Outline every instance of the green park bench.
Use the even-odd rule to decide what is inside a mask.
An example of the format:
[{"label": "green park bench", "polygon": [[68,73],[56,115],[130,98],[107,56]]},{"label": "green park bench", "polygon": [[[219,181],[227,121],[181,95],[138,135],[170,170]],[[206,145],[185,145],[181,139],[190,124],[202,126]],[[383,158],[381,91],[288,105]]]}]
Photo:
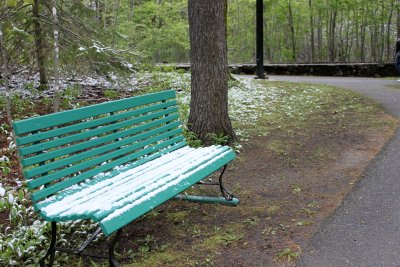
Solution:
[{"label": "green park bench", "polygon": [[[236,205],[240,202],[222,185],[222,176],[228,163],[235,158],[235,153],[227,146],[216,146],[192,148],[186,144],[179,117],[175,91],[170,90],[103,103],[13,122],[21,164],[35,210],[45,220],[51,222],[51,243],[46,255],[40,262],[43,267],[48,259],[48,267],[54,263],[56,251],[71,253],[82,256],[106,258],[111,266],[119,266],[114,254],[114,248],[124,226],[168,200],[172,198],[197,202]],[[99,223],[99,228],[81,245],[76,249],[56,247],[57,222],[89,219]],[[205,184],[218,185],[222,193],[222,197],[193,196],[180,193],[195,184]],[[108,239],[109,250],[107,255],[99,255],[83,251],[101,231]],[[218,182],[205,182],[204,178],[221,169]],[[115,232],[114,237],[108,237]]]}]

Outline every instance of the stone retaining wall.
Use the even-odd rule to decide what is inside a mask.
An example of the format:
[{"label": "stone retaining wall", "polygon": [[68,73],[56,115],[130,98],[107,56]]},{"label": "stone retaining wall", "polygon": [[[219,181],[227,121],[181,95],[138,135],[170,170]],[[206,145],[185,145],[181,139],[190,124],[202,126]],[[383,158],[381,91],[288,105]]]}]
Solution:
[{"label": "stone retaining wall", "polygon": [[[393,63],[321,63],[319,64],[267,64],[264,66],[267,74],[284,75],[304,75],[327,76],[344,76],[367,77],[390,77],[399,76],[396,71]],[[238,64],[229,66],[232,73],[237,74],[244,74],[255,75],[256,69],[256,64]],[[190,64],[180,64],[174,66],[178,69],[190,70]]]}]

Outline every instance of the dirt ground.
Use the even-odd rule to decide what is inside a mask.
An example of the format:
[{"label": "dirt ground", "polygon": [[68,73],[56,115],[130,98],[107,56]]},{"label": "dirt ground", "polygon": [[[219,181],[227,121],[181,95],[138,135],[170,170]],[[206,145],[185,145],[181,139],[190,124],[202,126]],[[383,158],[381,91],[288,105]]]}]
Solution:
[{"label": "dirt ground", "polygon": [[242,244],[249,244],[245,246],[241,245],[222,251],[216,262],[220,266],[291,266],[295,264],[296,254],[292,254],[292,259],[290,253],[301,253],[302,249],[321,224],[340,204],[360,177],[367,164],[381,148],[387,139],[388,135],[367,134],[361,137],[351,132],[343,135],[328,135],[316,132],[308,142],[309,149],[314,150],[313,146],[323,146],[330,151],[330,160],[314,158],[305,151],[294,151],[295,164],[288,164],[286,157],[273,156],[265,149],[265,145],[269,140],[265,138],[254,138],[245,146],[239,160],[234,165],[236,170],[230,175],[232,180],[240,180],[242,196],[238,195],[242,201],[238,210],[241,218],[249,216],[258,216],[258,222],[246,229],[246,234]]},{"label": "dirt ground", "polygon": [[[328,126],[313,129],[312,134],[304,135],[300,133],[289,137],[281,136],[253,137],[245,144],[237,159],[230,166],[226,174],[226,184],[241,201],[240,205],[235,207],[206,205],[178,202],[171,202],[159,208],[152,217],[128,226],[125,232],[126,239],[119,248],[140,249],[146,243],[155,254],[137,256],[126,266],[294,266],[304,246],[321,225],[324,219],[331,215],[340,204],[360,177],[367,164],[380,150],[393,133],[394,127],[389,125],[379,129],[362,131],[354,127],[349,127],[333,123]],[[290,149],[272,152],[266,144],[278,139],[287,144]],[[389,116],[382,113],[375,115],[383,121],[394,121]],[[198,189],[196,193],[214,192],[218,194],[218,190]],[[163,242],[167,247],[164,253],[158,249]],[[153,242],[144,242],[150,235]]]}]

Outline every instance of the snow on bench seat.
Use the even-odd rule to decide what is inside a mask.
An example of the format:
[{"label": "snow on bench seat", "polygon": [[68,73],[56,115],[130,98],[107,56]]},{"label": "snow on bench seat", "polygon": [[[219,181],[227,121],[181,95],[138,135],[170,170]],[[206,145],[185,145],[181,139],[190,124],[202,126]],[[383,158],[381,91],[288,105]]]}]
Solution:
[{"label": "snow on bench seat", "polygon": [[94,177],[93,179],[66,189],[60,193],[35,204],[35,207],[47,221],[62,221],[88,218],[100,223],[104,233],[108,235],[179,193],[215,171],[235,158],[235,153],[227,146],[213,146],[201,148],[192,148],[185,146],[146,163],[123,171],[113,177]]}]

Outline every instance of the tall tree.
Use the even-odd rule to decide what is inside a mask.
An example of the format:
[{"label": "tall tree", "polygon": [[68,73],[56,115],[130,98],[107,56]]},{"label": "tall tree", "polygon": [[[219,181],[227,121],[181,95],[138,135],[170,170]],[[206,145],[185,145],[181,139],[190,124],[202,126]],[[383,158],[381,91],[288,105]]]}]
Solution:
[{"label": "tall tree", "polygon": [[314,36],[314,26],[313,9],[312,0],[309,0],[308,5],[309,3],[310,21],[310,43],[311,49],[310,62],[314,62],[315,58],[315,53]]},{"label": "tall tree", "polygon": [[337,3],[336,1],[330,6],[329,19],[329,25],[328,36],[329,60],[330,62],[334,62],[336,57],[336,51],[335,46],[336,34],[335,36],[336,28],[337,24],[336,26],[337,12],[338,14],[337,7]]},{"label": "tall tree", "polygon": [[288,3],[288,17],[289,27],[291,35],[292,53],[292,57],[294,61],[296,58],[296,43],[294,23],[293,16],[292,8],[292,4],[291,0],[289,0]]},{"label": "tall tree", "polygon": [[40,0],[34,0],[33,3],[32,7],[33,21],[34,31],[35,49],[36,59],[39,72],[40,82],[40,87],[38,88],[42,88],[44,89],[47,87],[48,81],[46,73],[45,63],[44,44],[44,37],[42,33],[42,28],[40,24],[39,1]]},{"label": "tall tree", "polygon": [[3,64],[3,75],[2,75],[4,80],[6,99],[6,113],[8,122],[10,126],[12,125],[11,110],[10,92],[9,83],[8,79],[9,79],[8,58],[8,56],[6,48],[4,41],[3,26],[1,21],[0,23],[0,47]]},{"label": "tall tree", "polygon": [[396,7],[397,13],[397,37],[400,38],[400,0],[397,0],[397,4],[398,3]]},{"label": "tall tree", "polygon": [[133,17],[134,13],[135,5],[135,0],[130,0],[129,7],[128,20],[131,21]]},{"label": "tall tree", "polygon": [[189,0],[189,8],[188,6],[189,17],[190,53],[191,63],[191,94],[190,113],[188,121],[189,130],[195,133],[204,143],[209,144],[213,141],[213,135],[224,135],[228,136],[231,143],[237,139],[232,127],[228,112],[228,79],[226,27],[226,22],[225,15],[227,11],[227,0]]},{"label": "tall tree", "polygon": [[57,13],[57,0],[52,0],[52,21],[53,25],[54,41],[54,101],[53,99],[54,112],[56,112],[59,110],[60,94],[59,76],[60,72],[59,61],[59,25]]}]

